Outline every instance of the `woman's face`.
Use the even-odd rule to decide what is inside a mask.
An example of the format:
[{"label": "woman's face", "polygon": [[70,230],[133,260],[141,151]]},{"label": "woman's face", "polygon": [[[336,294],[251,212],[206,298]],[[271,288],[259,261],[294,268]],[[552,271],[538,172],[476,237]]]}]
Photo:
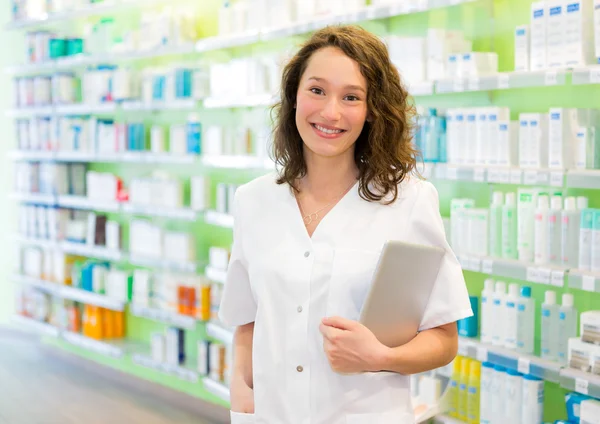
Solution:
[{"label": "woman's face", "polygon": [[328,47],[317,51],[310,58],[306,69],[301,78],[297,94],[296,117],[297,128],[305,146],[311,153],[323,157],[334,157],[346,154],[353,156],[354,144],[361,133],[367,116],[367,83],[360,71],[358,63],[347,56],[339,49],[332,47]]}]

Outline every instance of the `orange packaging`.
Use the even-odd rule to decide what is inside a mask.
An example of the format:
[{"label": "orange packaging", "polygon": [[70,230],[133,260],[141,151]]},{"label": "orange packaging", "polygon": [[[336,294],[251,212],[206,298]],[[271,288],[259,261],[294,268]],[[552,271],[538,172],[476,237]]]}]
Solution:
[{"label": "orange packaging", "polygon": [[103,323],[103,335],[105,339],[110,339],[115,338],[115,318],[114,311],[105,309],[103,314],[104,318]]},{"label": "orange packaging", "polygon": [[185,314],[185,312],[187,308],[186,287],[184,286],[178,286],[178,313],[181,314]]},{"label": "orange packaging", "polygon": [[225,379],[226,363],[226,348],[224,345],[220,345],[219,348],[219,381],[224,381]]},{"label": "orange packaging", "polygon": [[201,312],[200,319],[207,322],[210,318],[211,312],[211,285],[203,285],[201,288]]},{"label": "orange packaging", "polygon": [[114,334],[115,338],[123,338],[125,335],[125,329],[124,312],[112,311],[114,319]]},{"label": "orange packaging", "polygon": [[186,315],[190,316],[195,317],[196,313],[196,288],[194,287],[188,287],[187,294],[187,305],[188,307]]},{"label": "orange packaging", "polygon": [[69,331],[80,333],[81,329],[81,316],[79,308],[74,305],[72,305],[67,308],[68,316],[68,322],[69,320],[68,327]]},{"label": "orange packaging", "polygon": [[99,313],[99,308],[95,306],[88,306],[89,314],[89,330],[88,337],[98,340],[101,338],[101,330],[98,329],[101,328],[101,325]]},{"label": "orange packaging", "polygon": [[89,336],[91,331],[90,330],[90,306],[88,305],[84,305],[83,319],[82,320],[83,322],[82,327],[82,334],[85,336]]}]

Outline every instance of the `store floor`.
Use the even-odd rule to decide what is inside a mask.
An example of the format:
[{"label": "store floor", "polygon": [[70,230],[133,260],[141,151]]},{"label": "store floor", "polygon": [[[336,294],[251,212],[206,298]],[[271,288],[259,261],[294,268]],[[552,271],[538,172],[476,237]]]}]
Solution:
[{"label": "store floor", "polygon": [[43,346],[36,337],[12,329],[0,328],[0,424],[144,424],[190,423],[199,424],[217,424],[217,421],[208,421],[189,411],[184,411],[176,405],[163,398],[142,390],[136,390],[127,385],[106,377],[59,353],[48,352],[53,349]]}]

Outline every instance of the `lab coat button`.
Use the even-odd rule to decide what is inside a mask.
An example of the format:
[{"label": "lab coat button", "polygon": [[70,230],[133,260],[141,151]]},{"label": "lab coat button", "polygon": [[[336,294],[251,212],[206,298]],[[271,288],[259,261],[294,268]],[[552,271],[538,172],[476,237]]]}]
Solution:
[{"label": "lab coat button", "polygon": [[301,313],[303,310],[302,306],[298,306],[297,311],[299,313]]},{"label": "lab coat button", "polygon": [[309,257],[310,253],[309,251],[306,251],[304,254],[305,257]]},{"label": "lab coat button", "polygon": [[296,368],[298,372],[303,372],[303,367],[301,366],[297,366],[297,368]]}]

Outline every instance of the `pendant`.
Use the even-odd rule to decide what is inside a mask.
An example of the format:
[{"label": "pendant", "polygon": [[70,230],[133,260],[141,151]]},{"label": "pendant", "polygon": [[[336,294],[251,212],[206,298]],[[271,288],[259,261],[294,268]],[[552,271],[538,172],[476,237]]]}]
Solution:
[{"label": "pendant", "polygon": [[317,213],[313,213],[303,217],[303,218],[305,225],[306,226],[307,226],[314,222],[318,221],[319,217],[319,214]]}]

